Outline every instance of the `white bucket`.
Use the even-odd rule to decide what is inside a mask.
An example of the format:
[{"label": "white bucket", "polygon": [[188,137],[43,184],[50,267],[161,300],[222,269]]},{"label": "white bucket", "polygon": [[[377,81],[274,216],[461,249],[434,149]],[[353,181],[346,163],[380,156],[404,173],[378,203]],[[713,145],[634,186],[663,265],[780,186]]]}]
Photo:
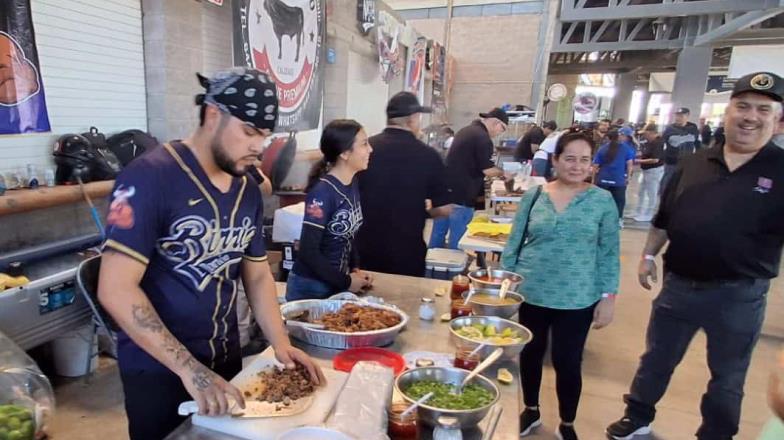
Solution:
[{"label": "white bucket", "polygon": [[[88,357],[90,353],[90,347],[87,342],[92,334],[91,324],[70,332],[53,340],[52,343],[52,349],[54,360],[54,367],[57,375],[69,377],[78,377],[84,375]],[[98,357],[94,356],[90,363],[90,372],[96,371]],[[97,335],[93,338],[92,345],[92,350],[93,354],[97,353],[98,347],[98,340]]]}]

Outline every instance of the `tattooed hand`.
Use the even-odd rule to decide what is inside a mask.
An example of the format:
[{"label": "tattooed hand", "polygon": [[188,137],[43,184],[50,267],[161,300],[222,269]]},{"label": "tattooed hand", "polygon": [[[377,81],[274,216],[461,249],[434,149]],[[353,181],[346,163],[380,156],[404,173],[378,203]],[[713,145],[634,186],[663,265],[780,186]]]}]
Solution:
[{"label": "tattooed hand", "polygon": [[148,304],[136,304],[131,307],[134,324],[140,329],[157,335],[160,346],[168,357],[170,367],[179,376],[188,392],[198,404],[200,415],[216,416],[228,413],[231,408],[227,396],[232,397],[240,407],[244,409],[244,398],[239,390],[195,359],[191,353],[169,332],[152,306]]},{"label": "tattooed hand", "polygon": [[227,399],[227,395],[236,401],[240,408],[244,408],[244,399],[241,393],[238,389],[197,361],[192,358],[192,368],[185,370],[179,375],[185,387],[188,392],[198,404],[200,415],[216,416],[226,414],[230,412],[232,406]]}]

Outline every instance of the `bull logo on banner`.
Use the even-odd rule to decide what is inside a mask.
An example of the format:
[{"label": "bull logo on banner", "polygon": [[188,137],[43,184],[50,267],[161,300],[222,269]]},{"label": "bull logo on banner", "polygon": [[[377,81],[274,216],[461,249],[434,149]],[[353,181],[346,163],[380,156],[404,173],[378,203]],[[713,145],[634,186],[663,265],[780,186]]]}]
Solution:
[{"label": "bull logo on banner", "polygon": [[323,88],[322,61],[323,57],[324,23],[323,0],[235,0],[235,17],[239,19],[238,33],[235,37],[235,64],[245,64],[267,73],[277,84],[280,108],[278,130],[304,130],[317,128],[321,110]]}]

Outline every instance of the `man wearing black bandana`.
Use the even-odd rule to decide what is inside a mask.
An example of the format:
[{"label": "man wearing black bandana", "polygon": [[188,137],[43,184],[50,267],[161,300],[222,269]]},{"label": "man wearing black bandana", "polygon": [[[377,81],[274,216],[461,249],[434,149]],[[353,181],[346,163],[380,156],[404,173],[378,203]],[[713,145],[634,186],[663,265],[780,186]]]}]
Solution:
[{"label": "man wearing black bandana", "polygon": [[316,384],[324,381],[320,370],[305,353],[291,345],[281,319],[274,282],[268,263],[261,229],[262,205],[256,184],[246,173],[261,152],[262,144],[276,126],[278,104],[275,84],[264,74],[254,69],[236,68],[208,78],[198,75],[206,93],[198,95],[195,102],[200,106],[200,125],[188,138],[163,145],[132,162],[116,180],[107,221],[107,240],[104,246],[98,290],[99,301],[122,329],[118,334],[118,362],[125,395],[125,404],[131,440],[153,440],[163,438],[184,420],[176,414],[179,403],[195,399],[202,414],[215,416],[232,412],[232,407],[244,407],[243,394],[228,381],[242,369],[236,309],[240,277],[250,304],[278,360],[290,368],[303,364]]}]

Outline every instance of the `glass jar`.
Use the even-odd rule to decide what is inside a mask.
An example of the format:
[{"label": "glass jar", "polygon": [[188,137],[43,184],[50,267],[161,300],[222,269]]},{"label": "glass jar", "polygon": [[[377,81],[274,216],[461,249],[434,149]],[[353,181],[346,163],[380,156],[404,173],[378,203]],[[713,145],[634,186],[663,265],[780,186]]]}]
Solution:
[{"label": "glass jar", "polygon": [[419,315],[420,319],[430,321],[434,319],[436,312],[433,298],[427,298],[425,297],[421,299],[419,310]]},{"label": "glass jar", "polygon": [[437,419],[437,425],[433,433],[433,440],[462,440],[462,433],[460,429],[458,418],[447,416],[442,416]]},{"label": "glass jar", "polygon": [[456,300],[451,301],[451,319],[466,316],[470,316],[472,312],[472,308],[470,303],[466,304],[463,298]]},{"label": "glass jar", "polygon": [[458,347],[458,348],[455,354],[454,367],[459,368],[467,370],[473,370],[479,363],[481,359],[479,352],[472,354],[473,349],[465,348]]},{"label": "glass jar", "polygon": [[468,277],[462,275],[458,275],[453,278],[450,296],[451,300],[462,299],[463,292],[467,292],[470,288],[470,281]]},{"label": "glass jar", "polygon": [[405,403],[393,403],[388,410],[388,434],[391,440],[414,440],[418,439],[417,415],[417,410],[415,409],[403,417],[402,413],[410,406]]}]

